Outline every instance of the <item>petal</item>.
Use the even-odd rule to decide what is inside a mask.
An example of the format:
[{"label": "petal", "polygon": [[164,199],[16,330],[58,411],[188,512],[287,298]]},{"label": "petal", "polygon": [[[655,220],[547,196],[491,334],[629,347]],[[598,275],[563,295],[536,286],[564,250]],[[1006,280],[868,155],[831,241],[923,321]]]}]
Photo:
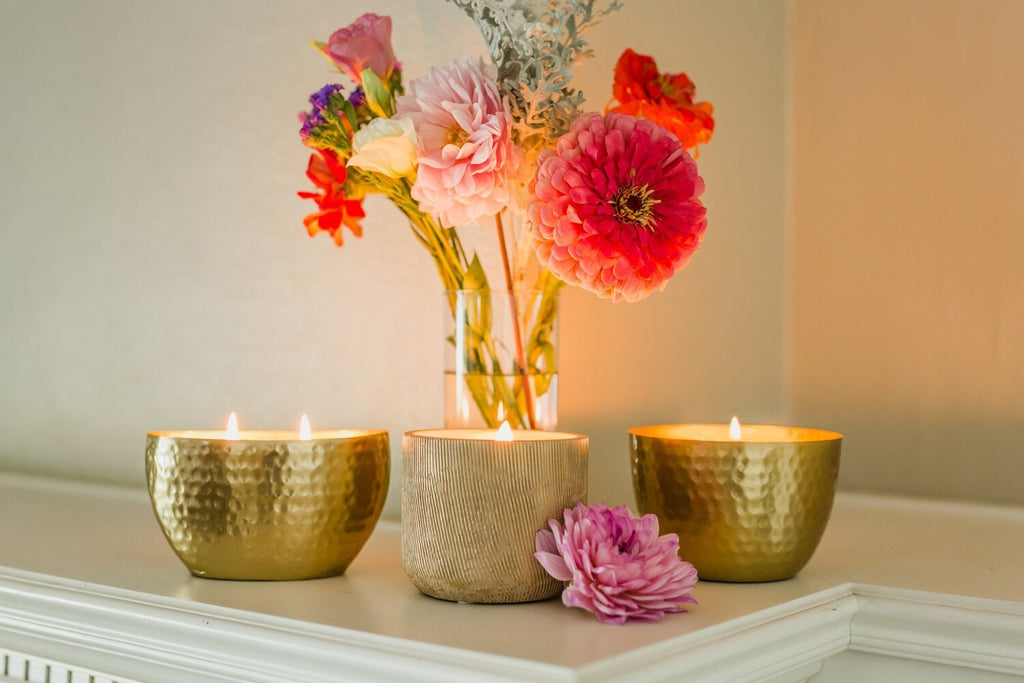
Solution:
[{"label": "petal", "polygon": [[538,551],[533,555],[549,575],[557,580],[564,581],[572,581],[573,575],[562,556],[549,552]]}]

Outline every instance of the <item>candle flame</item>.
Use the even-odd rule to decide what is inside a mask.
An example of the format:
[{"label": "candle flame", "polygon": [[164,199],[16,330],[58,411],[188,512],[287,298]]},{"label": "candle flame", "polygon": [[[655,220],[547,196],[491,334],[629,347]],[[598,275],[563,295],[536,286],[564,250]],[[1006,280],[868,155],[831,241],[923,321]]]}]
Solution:
[{"label": "candle flame", "polygon": [[501,425],[495,437],[495,441],[504,441],[509,442],[513,441],[513,432],[507,420],[505,420]]},{"label": "candle flame", "polygon": [[505,421],[505,412],[503,402],[498,402],[497,407],[496,414],[497,420]]},{"label": "candle flame", "polygon": [[734,441],[739,441],[742,437],[742,432],[740,423],[737,416],[733,416],[730,423],[729,430],[730,439]]},{"label": "candle flame", "polygon": [[226,438],[230,440],[239,440],[238,420],[235,412],[231,412],[228,421],[226,431]]},{"label": "candle flame", "polygon": [[309,420],[307,415],[303,414],[301,419],[299,432],[299,436],[300,440],[310,440],[312,436],[310,424]]}]

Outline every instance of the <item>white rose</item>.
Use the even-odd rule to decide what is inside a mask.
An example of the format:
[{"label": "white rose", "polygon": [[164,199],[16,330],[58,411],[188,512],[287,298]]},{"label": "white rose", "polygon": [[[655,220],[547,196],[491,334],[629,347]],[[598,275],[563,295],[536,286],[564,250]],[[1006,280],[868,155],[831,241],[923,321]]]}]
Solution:
[{"label": "white rose", "polygon": [[354,155],[349,159],[348,164],[370,172],[378,173],[391,178],[411,177],[415,175],[415,163],[417,155],[417,140],[413,123],[409,118],[397,119],[377,118],[370,121],[355,134],[352,140]]}]

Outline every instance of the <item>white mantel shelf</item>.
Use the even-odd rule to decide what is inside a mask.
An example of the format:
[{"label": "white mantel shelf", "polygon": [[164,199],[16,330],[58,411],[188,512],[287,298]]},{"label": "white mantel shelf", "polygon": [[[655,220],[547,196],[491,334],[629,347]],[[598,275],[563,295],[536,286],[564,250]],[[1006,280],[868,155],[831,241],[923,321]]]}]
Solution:
[{"label": "white mantel shelf", "polygon": [[881,661],[910,672],[897,680],[998,681],[1024,678],[1024,509],[840,494],[824,539],[811,563],[793,580],[767,584],[700,583],[695,592],[699,605],[655,624],[603,625],[583,611],[566,609],[557,600],[514,606],[459,605],[422,597],[401,573],[399,528],[382,522],[344,577],[299,582],[233,582],[192,578],[169,548],[154,520],[145,492],[0,474],[0,681],[336,681],[341,680],[418,681],[841,681],[859,666],[861,678]]}]

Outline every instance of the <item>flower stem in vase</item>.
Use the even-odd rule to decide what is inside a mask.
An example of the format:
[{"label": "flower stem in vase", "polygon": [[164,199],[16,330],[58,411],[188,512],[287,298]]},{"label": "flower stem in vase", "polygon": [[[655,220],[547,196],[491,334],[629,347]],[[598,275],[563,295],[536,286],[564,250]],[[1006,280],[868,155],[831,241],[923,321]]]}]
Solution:
[{"label": "flower stem in vase", "polygon": [[528,423],[530,429],[536,429],[532,390],[528,373],[518,311],[518,306],[515,295],[514,284],[509,261],[501,215],[499,211],[495,216],[499,244],[510,303],[510,307],[518,367],[522,378]]}]

